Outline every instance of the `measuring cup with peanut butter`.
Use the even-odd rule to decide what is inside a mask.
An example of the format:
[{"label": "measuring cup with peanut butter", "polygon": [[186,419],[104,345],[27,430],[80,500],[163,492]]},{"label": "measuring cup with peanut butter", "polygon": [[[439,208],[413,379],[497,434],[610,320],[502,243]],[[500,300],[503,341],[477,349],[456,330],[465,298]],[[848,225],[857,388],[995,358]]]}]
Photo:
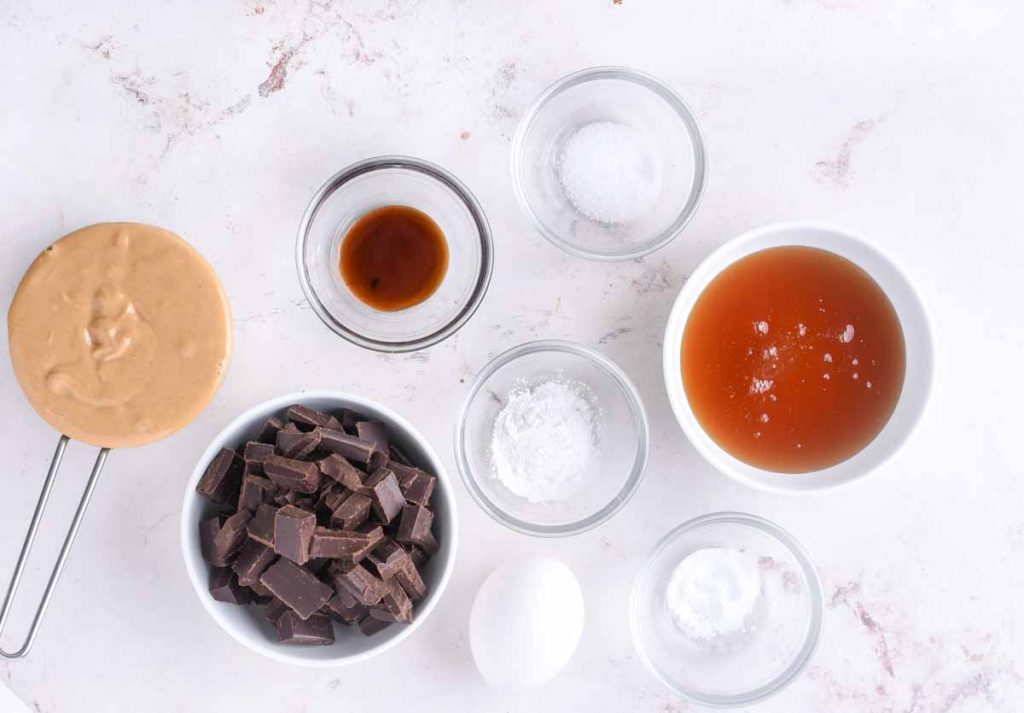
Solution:
[{"label": "measuring cup with peanut butter", "polygon": [[46,248],[30,266],[18,287],[8,313],[9,350],[15,376],[28,401],[41,417],[62,434],[0,613],[0,632],[6,620],[68,439],[80,440],[101,449],[70,529],[23,646],[15,652],[0,651],[5,658],[19,658],[28,652],[110,448],[139,446],[164,438],[192,421],[209,402],[224,378],[231,349],[232,329],[228,299],[213,269],[196,250],[175,234],[158,227],[136,223],[101,223],[72,232]]}]

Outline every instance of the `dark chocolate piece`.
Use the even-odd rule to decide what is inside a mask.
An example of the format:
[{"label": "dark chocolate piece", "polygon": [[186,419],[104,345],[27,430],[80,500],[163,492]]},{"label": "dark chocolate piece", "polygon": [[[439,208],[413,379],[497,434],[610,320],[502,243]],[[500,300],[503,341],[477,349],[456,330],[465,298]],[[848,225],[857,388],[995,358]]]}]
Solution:
[{"label": "dark chocolate piece", "polygon": [[410,467],[392,463],[389,467],[396,475],[401,489],[408,502],[424,506],[428,505],[437,483],[437,478],[418,468]]},{"label": "dark chocolate piece", "polygon": [[308,432],[301,432],[294,423],[290,423],[278,432],[276,442],[277,449],[282,456],[297,459],[304,458],[313,452],[320,445],[320,433],[318,429]]},{"label": "dark chocolate piece", "polygon": [[261,504],[247,525],[247,533],[249,538],[268,547],[273,547],[274,543],[274,529],[275,519],[278,508],[268,504]]},{"label": "dark chocolate piece", "polygon": [[314,530],[310,552],[311,556],[338,559],[354,562],[358,562],[365,558],[380,542],[383,538],[383,530],[377,526],[367,532],[338,530],[322,527],[318,527]]},{"label": "dark chocolate piece", "polygon": [[248,586],[254,593],[256,595],[262,599],[267,600],[271,599],[273,597],[272,592],[257,580]]},{"label": "dark chocolate piece", "polygon": [[337,591],[345,591],[363,605],[370,606],[376,605],[384,594],[384,582],[375,576],[368,570],[360,564],[348,564],[339,562],[331,565],[330,572]]},{"label": "dark chocolate piece", "polygon": [[277,558],[274,550],[250,538],[242,548],[235,561],[232,568],[238,579],[238,583],[243,586],[251,587],[258,582],[260,576],[273,562]]},{"label": "dark chocolate piece", "polygon": [[361,421],[356,423],[356,431],[358,438],[363,440],[372,444],[373,448],[378,452],[387,453],[389,448],[389,439],[387,427],[382,423],[378,421]]},{"label": "dark chocolate piece", "polygon": [[274,551],[299,565],[307,562],[310,556],[310,545],[316,525],[316,518],[315,514],[292,505],[286,505],[278,510],[275,517],[274,534]]},{"label": "dark chocolate piece", "polygon": [[380,619],[384,621],[410,623],[412,619],[412,613],[413,607],[412,602],[402,587],[396,581],[392,580],[385,583],[385,592],[377,606],[370,608],[369,612],[372,617]]},{"label": "dark chocolate piece", "polygon": [[217,534],[220,531],[224,518],[216,515],[200,521],[199,528],[200,550],[205,561],[210,562],[213,556],[214,550],[214,540]]},{"label": "dark chocolate piece", "polygon": [[367,615],[368,611],[366,606],[361,604],[347,592],[343,590],[338,592],[328,601],[323,610],[332,618],[346,625],[350,625],[355,623],[361,618]]},{"label": "dark chocolate piece", "polygon": [[287,605],[285,605],[282,601],[271,595],[271,600],[264,607],[264,615],[272,624],[276,624],[277,621],[285,612],[290,611]]},{"label": "dark chocolate piece", "polygon": [[227,518],[212,540],[210,563],[217,567],[225,567],[229,564],[245,542],[246,538],[247,524],[253,515],[248,511],[244,510],[235,513]]},{"label": "dark chocolate piece", "polygon": [[281,456],[273,455],[266,459],[264,466],[267,476],[278,486],[292,490],[297,490],[303,493],[315,493],[320,485],[321,476],[320,471],[315,463],[290,459]]},{"label": "dark chocolate piece", "polygon": [[389,446],[388,451],[391,460],[397,462],[402,465],[411,466],[412,462],[400,447],[392,443]]},{"label": "dark chocolate piece", "polygon": [[325,604],[334,593],[331,587],[318,580],[314,575],[287,559],[281,558],[267,569],[260,578],[260,582],[266,586],[273,594],[304,619],[308,618]]},{"label": "dark chocolate piece", "polygon": [[428,508],[413,504],[404,506],[401,513],[401,518],[395,538],[399,542],[418,546],[429,552],[429,545],[424,544],[431,535],[431,529],[433,521],[433,513]]},{"label": "dark chocolate piece", "polygon": [[255,439],[257,441],[265,443],[274,444],[276,441],[277,432],[284,427],[284,422],[279,418],[271,415],[264,423],[261,427]]},{"label": "dark chocolate piece", "polygon": [[366,494],[370,497],[375,515],[383,524],[387,525],[402,512],[405,500],[397,479],[393,472],[386,468],[382,468],[375,471],[365,482],[364,486]]},{"label": "dark chocolate piece", "polygon": [[262,503],[272,500],[276,491],[276,486],[268,479],[248,472],[243,479],[239,495],[237,510],[244,510],[255,511]]},{"label": "dark chocolate piece", "polygon": [[412,561],[417,568],[422,568],[430,558],[430,555],[420,548],[414,546],[408,548],[408,552]]},{"label": "dark chocolate piece", "polygon": [[224,567],[213,567],[210,572],[209,579],[209,590],[211,595],[215,600],[236,605],[245,605],[251,601],[251,595],[248,590],[240,586],[231,569]]},{"label": "dark chocolate piece", "polygon": [[375,451],[373,444],[343,432],[319,427],[313,432],[319,432],[320,442],[318,448],[323,451],[339,454],[353,461],[365,464]]},{"label": "dark chocolate piece", "polygon": [[423,598],[427,593],[428,589],[412,557],[410,557],[408,564],[396,571],[394,578],[406,593],[413,601],[417,601]]},{"label": "dark chocolate piece", "polygon": [[387,580],[395,576],[396,572],[405,566],[414,568],[412,561],[409,557],[408,553],[395,542],[388,538],[384,538],[367,556],[365,563],[367,567],[373,571],[383,580]]},{"label": "dark chocolate piece", "polygon": [[428,558],[433,555],[436,554],[439,549],[439,544],[432,532],[428,532],[422,539],[422,542],[417,543],[420,549],[422,549]]},{"label": "dark chocolate piece", "polygon": [[246,470],[257,475],[263,475],[263,462],[270,456],[274,455],[274,444],[270,443],[261,443],[258,441],[250,441],[245,444],[245,449],[242,453],[242,457],[245,461],[245,466]]},{"label": "dark chocolate piece", "polygon": [[319,426],[330,428],[334,430],[342,430],[342,425],[337,418],[329,414],[318,411],[302,405],[292,405],[287,411],[287,417],[289,421],[312,428]]},{"label": "dark chocolate piece", "polygon": [[216,503],[226,504],[235,502],[244,472],[244,462],[235,451],[224,447],[208,465],[196,488],[199,494]]},{"label": "dark chocolate piece", "polygon": [[328,616],[321,614],[314,614],[304,620],[292,611],[285,611],[276,621],[276,632],[279,641],[292,644],[317,645],[329,645],[335,642],[333,627],[331,620]]},{"label": "dark chocolate piece", "polygon": [[331,523],[345,530],[353,530],[365,523],[369,516],[372,504],[370,498],[360,493],[351,493],[336,507],[331,516]]},{"label": "dark chocolate piece", "polygon": [[352,410],[343,408],[338,413],[338,417],[344,431],[352,435],[356,434],[356,424],[360,421],[366,420],[364,416]]},{"label": "dark chocolate piece", "polygon": [[367,615],[360,619],[357,623],[357,625],[362,634],[369,637],[381,631],[391,625],[391,622],[384,621],[380,619]]},{"label": "dark chocolate piece", "polygon": [[354,466],[343,456],[337,454],[333,454],[317,462],[322,473],[352,491],[360,491],[363,487],[363,482],[365,478],[365,474]]},{"label": "dark chocolate piece", "polygon": [[311,557],[305,565],[305,568],[313,574],[317,575],[327,567],[332,561],[330,558],[319,557],[315,558]]}]

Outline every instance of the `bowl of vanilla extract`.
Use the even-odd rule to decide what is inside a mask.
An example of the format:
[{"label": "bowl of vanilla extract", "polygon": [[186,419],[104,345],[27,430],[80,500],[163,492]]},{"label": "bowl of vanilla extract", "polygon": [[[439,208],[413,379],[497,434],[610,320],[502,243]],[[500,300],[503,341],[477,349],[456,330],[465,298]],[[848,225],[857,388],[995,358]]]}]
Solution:
[{"label": "bowl of vanilla extract", "polygon": [[420,159],[401,156],[383,156],[360,161],[334,174],[315,194],[301,220],[295,256],[302,289],[314,311],[329,328],[347,340],[362,347],[389,353],[414,351],[438,343],[458,331],[473,315],[487,291],[494,261],[491,231],[479,202],[461,181],[443,168]]}]

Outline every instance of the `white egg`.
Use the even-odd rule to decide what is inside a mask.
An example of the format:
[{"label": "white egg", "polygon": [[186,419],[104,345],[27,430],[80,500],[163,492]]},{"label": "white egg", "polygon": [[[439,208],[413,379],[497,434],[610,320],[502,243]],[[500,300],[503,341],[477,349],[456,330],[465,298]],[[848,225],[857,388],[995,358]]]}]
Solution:
[{"label": "white egg", "polygon": [[482,676],[492,686],[508,689],[524,689],[540,686],[555,676],[569,661],[582,634],[584,619],[584,605],[581,589],[573,572],[560,561],[550,558],[532,557],[503,565],[494,571],[484,582],[475,598],[470,617],[469,631],[472,654]]}]

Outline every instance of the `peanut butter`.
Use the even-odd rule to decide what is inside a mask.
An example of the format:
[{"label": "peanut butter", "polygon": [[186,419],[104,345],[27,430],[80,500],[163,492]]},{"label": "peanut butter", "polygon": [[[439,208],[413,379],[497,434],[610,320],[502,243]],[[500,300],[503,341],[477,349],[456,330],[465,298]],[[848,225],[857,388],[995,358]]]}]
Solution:
[{"label": "peanut butter", "polygon": [[129,447],[156,441],[185,426],[207,405],[223,379],[231,349],[231,316],[226,296],[214,271],[198,252],[175,234],[154,226],[132,223],[99,223],[71,233],[46,248],[28,269],[16,292],[8,313],[10,355],[16,377],[33,408],[54,428],[72,438],[100,447]]}]

